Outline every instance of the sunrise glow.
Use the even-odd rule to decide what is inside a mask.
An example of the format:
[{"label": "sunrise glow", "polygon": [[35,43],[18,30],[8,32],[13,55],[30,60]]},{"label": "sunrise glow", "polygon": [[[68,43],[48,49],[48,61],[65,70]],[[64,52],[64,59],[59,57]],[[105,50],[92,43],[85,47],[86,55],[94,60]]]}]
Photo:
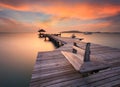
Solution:
[{"label": "sunrise glow", "polygon": [[0,0],[0,32],[36,32],[39,28],[43,28],[49,32],[58,32],[66,30],[70,30],[89,31],[117,32],[120,32],[120,20],[120,1],[118,0],[95,0],[97,1],[91,0],[27,0],[29,1],[23,0],[19,0],[21,1],[15,0]]}]

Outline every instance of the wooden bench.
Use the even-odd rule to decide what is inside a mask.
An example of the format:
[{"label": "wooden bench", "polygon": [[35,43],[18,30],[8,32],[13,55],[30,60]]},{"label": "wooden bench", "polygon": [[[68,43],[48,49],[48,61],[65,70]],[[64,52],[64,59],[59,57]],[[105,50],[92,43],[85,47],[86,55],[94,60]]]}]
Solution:
[{"label": "wooden bench", "polygon": [[106,62],[93,58],[90,58],[90,43],[87,43],[86,45],[86,49],[85,50],[81,49],[78,47],[74,45],[73,48],[73,53],[71,52],[61,51],[62,53],[73,66],[75,69],[76,70],[83,74],[90,73],[99,72],[97,71],[102,70],[110,67],[109,66]]}]

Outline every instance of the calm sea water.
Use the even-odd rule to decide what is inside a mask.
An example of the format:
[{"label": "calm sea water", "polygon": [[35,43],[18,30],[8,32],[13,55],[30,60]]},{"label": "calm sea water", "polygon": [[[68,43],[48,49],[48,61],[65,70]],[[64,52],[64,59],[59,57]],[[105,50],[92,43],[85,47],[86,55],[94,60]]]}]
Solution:
[{"label": "calm sea water", "polygon": [[[45,42],[44,39],[39,39],[37,33],[17,33],[15,34],[0,34],[0,87],[28,87],[31,76],[32,71],[34,64],[36,60],[36,58],[38,51],[48,51],[53,50],[55,49],[54,45],[50,42],[49,41]],[[84,41],[87,42],[91,42],[107,46],[115,47],[116,48],[120,48],[120,42],[119,40],[120,34],[94,34],[90,35],[78,34],[74,34],[79,38],[84,38]],[[69,37],[73,34],[71,34],[66,33],[62,34],[62,37]]]},{"label": "calm sea water", "polygon": [[[120,48],[120,34],[99,34],[101,33],[97,34],[91,34],[87,35],[80,33],[74,33],[77,38],[84,38],[83,42],[84,41],[85,42],[89,42],[99,44],[105,46],[109,46],[115,48]],[[64,33],[63,32],[62,37],[71,37],[73,33]]]},{"label": "calm sea water", "polygon": [[28,33],[30,34],[24,33],[20,34],[16,33],[17,34],[0,34],[0,87],[28,87],[29,82],[31,77],[31,73],[35,62],[38,51],[48,51],[53,50],[55,49],[54,45],[50,42],[49,41],[45,42],[44,39],[42,39],[38,38],[38,35],[34,33]]}]

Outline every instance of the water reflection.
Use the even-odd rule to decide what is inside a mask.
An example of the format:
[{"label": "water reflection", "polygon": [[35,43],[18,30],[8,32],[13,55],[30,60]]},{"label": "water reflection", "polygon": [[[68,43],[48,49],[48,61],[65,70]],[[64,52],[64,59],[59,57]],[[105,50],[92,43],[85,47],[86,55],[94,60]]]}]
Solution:
[{"label": "water reflection", "polygon": [[[47,41],[45,42],[43,38],[38,38],[38,35],[33,33],[29,34],[23,33],[25,34],[0,34],[0,87],[28,87],[29,81],[31,77],[31,72],[33,68],[34,64],[36,60],[36,58],[38,51],[47,51],[54,50],[55,48],[53,44],[51,42]],[[84,41],[87,42],[91,42],[99,44],[113,47],[120,48],[119,46],[120,42],[119,39],[120,35],[118,34],[94,34],[90,35],[78,34],[74,34],[79,38],[84,38]],[[69,37],[73,34],[62,34],[62,37]]]},{"label": "water reflection", "polygon": [[54,45],[50,42],[49,41],[45,42],[44,43],[44,39],[42,39],[38,38],[38,35],[33,33],[29,34],[24,33],[20,34],[16,33],[18,34],[0,34],[0,87],[28,87],[29,81],[31,77],[31,72],[33,67],[36,60],[36,58],[38,51],[48,51],[53,50],[55,49]]}]

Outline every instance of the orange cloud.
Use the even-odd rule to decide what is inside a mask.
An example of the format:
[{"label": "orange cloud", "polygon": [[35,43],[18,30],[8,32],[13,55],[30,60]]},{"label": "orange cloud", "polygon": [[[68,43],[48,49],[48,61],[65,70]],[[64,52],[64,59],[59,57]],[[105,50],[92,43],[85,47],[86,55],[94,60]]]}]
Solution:
[{"label": "orange cloud", "polygon": [[0,6],[6,8],[14,10],[23,11],[28,11],[30,8],[27,6],[26,5],[14,6],[6,4],[0,3]]},{"label": "orange cloud", "polygon": [[[71,3],[73,4],[68,3],[58,2],[54,3],[50,3],[50,0],[49,3],[45,3],[44,0],[42,1],[44,2],[34,3],[28,3],[30,2],[25,3],[23,2],[19,4],[18,2],[16,5],[12,4],[12,2],[8,4],[4,3],[0,3],[0,6],[3,8],[7,8],[12,10],[23,11],[28,12],[26,11],[33,12],[38,12],[46,14],[50,14],[53,17],[45,21],[40,21],[39,19],[34,22],[34,24],[36,27],[37,28],[44,28],[48,30],[49,31],[54,30],[51,32],[56,31],[60,31],[74,29],[78,29],[87,31],[88,30],[92,31],[102,29],[108,27],[109,27],[113,24],[110,24],[110,22],[102,22],[97,23],[81,24],[77,25],[77,24],[70,26],[56,26],[59,22],[61,20],[65,18],[71,19],[71,18],[75,19],[86,20],[86,21],[89,20],[102,18],[115,15],[119,13],[120,11],[120,5],[110,4],[103,4],[105,5],[100,4],[84,3]],[[17,24],[14,25],[17,26],[18,24],[23,27],[20,28],[22,29],[33,29],[33,25],[32,27],[31,24],[19,23]],[[14,28],[12,25],[13,24],[8,23],[11,27],[9,28]],[[64,21],[63,23],[68,23]],[[17,2],[16,0],[15,4]],[[8,27],[6,28],[7,30],[8,28]],[[33,0],[29,0],[31,1]],[[66,0],[68,1],[70,0]],[[20,30],[19,28],[18,30]],[[18,4],[20,5],[17,5]]]},{"label": "orange cloud", "polygon": [[96,18],[109,16],[117,14],[119,11],[120,13],[120,6],[116,5],[118,6],[114,5],[102,5],[104,6],[99,5],[95,5],[84,3],[80,4],[82,3],[78,3],[77,5],[77,3],[70,5],[71,4],[62,3],[58,2],[60,3],[56,3],[49,5],[33,4],[24,4],[17,6],[10,5],[6,4],[1,4],[3,3],[0,4],[2,7],[9,8],[14,10],[25,11],[38,12],[42,12],[46,14],[50,14],[55,16],[66,17],[70,17],[82,19],[94,19]]}]

